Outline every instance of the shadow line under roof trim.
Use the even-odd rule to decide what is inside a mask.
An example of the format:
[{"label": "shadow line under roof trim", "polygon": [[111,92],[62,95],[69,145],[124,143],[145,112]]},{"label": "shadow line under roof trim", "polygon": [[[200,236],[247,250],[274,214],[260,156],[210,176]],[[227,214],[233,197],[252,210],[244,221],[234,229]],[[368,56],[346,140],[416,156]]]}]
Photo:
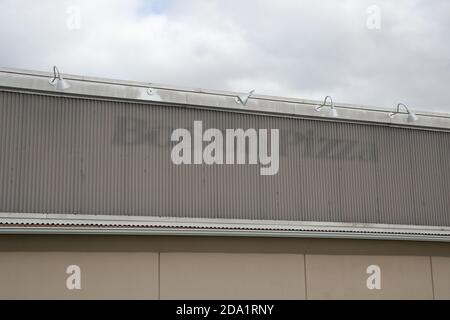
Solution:
[{"label": "shadow line under roof trim", "polygon": [[183,235],[206,236],[244,236],[267,237],[293,237],[326,238],[364,239],[395,240],[430,241],[450,242],[450,227],[438,227],[403,225],[367,224],[314,222],[272,221],[266,220],[220,219],[180,218],[160,217],[135,217],[83,215],[51,214],[0,213],[0,234],[98,234],[121,235]]},{"label": "shadow line under roof trim", "polygon": [[[0,68],[0,89],[4,90],[21,91],[63,96],[69,96],[100,99],[125,100],[140,103],[154,103],[167,104],[243,113],[258,113],[284,117],[305,118],[330,121],[359,123],[430,130],[450,131],[450,115],[446,114],[427,112],[422,112],[415,110],[418,120],[412,123],[407,122],[408,113],[401,113],[396,117],[390,118],[388,113],[393,111],[397,102],[393,102],[393,106],[389,108],[380,108],[338,103],[334,105],[339,114],[339,118],[329,118],[326,112],[317,112],[314,107],[322,102],[319,101],[269,96],[256,94],[252,95],[245,106],[235,103],[235,97],[243,93],[213,90],[193,89],[140,82],[126,81],[62,74],[65,80],[70,83],[70,88],[63,91],[59,91],[47,81],[54,75],[50,72],[30,71],[24,70]],[[412,105],[409,109],[415,109]]]}]

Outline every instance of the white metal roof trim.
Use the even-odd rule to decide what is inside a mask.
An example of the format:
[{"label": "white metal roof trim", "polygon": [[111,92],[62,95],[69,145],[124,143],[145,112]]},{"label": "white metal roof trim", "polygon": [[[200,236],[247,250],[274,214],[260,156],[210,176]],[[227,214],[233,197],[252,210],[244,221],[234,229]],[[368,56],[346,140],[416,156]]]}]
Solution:
[{"label": "white metal roof trim", "polygon": [[243,231],[256,233],[260,231],[265,232],[297,233],[340,234],[345,234],[349,236],[366,235],[383,235],[387,238],[391,236],[434,236],[450,238],[450,228],[446,227],[411,226],[397,225],[355,224],[312,222],[267,221],[239,220],[201,219],[146,217],[141,217],[122,219],[103,217],[89,217],[85,216],[61,218],[62,215],[52,214],[24,214],[26,217],[18,217],[18,213],[6,213],[0,215],[0,233],[7,233],[13,229],[18,230],[22,228],[25,234],[27,230],[32,229],[37,232],[49,228],[63,232],[75,228],[80,231],[103,230],[99,232],[123,230],[138,234],[144,230],[149,231],[153,230],[182,231],[188,230],[193,232],[216,231],[224,232],[229,231]]},{"label": "white metal roof trim", "polygon": [[[85,97],[133,100],[139,102],[158,102],[203,108],[207,107],[236,112],[252,112],[285,116],[313,118],[328,121],[359,122],[382,125],[396,126],[429,130],[450,130],[450,115],[442,113],[415,111],[420,120],[409,124],[406,119],[406,113],[402,112],[399,116],[391,119],[387,114],[395,109],[395,105],[390,108],[384,108],[364,106],[345,103],[334,103],[340,114],[339,118],[329,118],[326,114],[314,111],[314,106],[323,102],[311,100],[270,96],[255,94],[249,100],[246,106],[236,104],[234,98],[241,93],[227,91],[196,89],[178,87],[141,82],[107,79],[63,74],[64,78],[71,81],[71,87],[64,91],[57,91],[48,83],[48,79],[53,77],[53,73],[15,69],[0,68],[0,87],[33,92],[44,92],[57,95],[73,95]],[[146,94],[148,87],[154,91],[151,95]],[[410,109],[416,109],[412,105]]]}]

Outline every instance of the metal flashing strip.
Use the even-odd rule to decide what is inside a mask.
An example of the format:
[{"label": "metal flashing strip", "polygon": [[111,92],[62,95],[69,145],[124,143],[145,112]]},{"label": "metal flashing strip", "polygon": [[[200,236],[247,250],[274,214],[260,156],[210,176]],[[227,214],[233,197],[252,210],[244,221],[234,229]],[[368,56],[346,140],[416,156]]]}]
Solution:
[{"label": "metal flashing strip", "polygon": [[315,106],[322,103],[319,101],[278,97],[254,94],[250,98],[245,106],[236,103],[235,98],[241,93],[214,90],[192,89],[141,82],[123,81],[71,75],[64,75],[64,79],[70,82],[70,88],[60,92],[47,81],[53,77],[53,73],[0,68],[0,89],[49,94],[47,95],[69,96],[100,99],[115,99],[126,100],[131,102],[167,104],[189,107],[205,108],[224,111],[265,114],[284,117],[307,118],[330,121],[351,122],[379,125],[430,130],[450,130],[450,115],[446,114],[426,112],[416,112],[418,119],[415,123],[408,123],[406,112],[390,119],[389,114],[395,108],[379,108],[339,103],[334,103],[339,114],[339,118],[329,118],[326,112],[315,112]]},{"label": "metal flashing strip", "polygon": [[0,234],[98,234],[121,235],[184,235],[207,236],[245,236],[268,237],[295,237],[363,239],[433,241],[450,242],[450,227],[413,226],[409,225],[360,224],[346,223],[279,221],[222,219],[182,218],[160,217],[135,217],[92,215],[72,215],[28,213],[0,213]]}]

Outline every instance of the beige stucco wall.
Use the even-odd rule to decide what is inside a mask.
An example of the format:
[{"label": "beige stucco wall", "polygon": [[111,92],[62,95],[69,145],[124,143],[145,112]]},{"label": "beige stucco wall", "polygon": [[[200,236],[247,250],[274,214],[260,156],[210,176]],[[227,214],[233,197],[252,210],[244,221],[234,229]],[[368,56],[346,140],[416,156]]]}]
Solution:
[{"label": "beige stucco wall", "polygon": [[[308,291],[308,298],[313,299],[433,299],[431,267],[429,257],[402,256],[340,255],[308,255],[306,260]],[[369,289],[366,284],[368,277],[367,268],[374,265],[380,268],[381,289]]]},{"label": "beige stucco wall", "polygon": [[162,253],[160,259],[161,272],[160,277],[162,299],[305,299],[304,266],[304,256],[299,254],[265,254],[243,253]]},{"label": "beige stucco wall", "polygon": [[[0,299],[27,299],[31,298],[48,299],[112,299],[335,299],[450,299],[450,244],[426,242],[319,239],[212,237],[126,236],[82,236],[0,235]],[[79,265],[81,273],[81,289],[68,290],[66,283],[69,276],[66,271],[69,265]],[[367,266],[378,265],[381,272],[381,289],[368,289],[366,282],[368,277]]]},{"label": "beige stucco wall", "polygon": [[[136,253],[100,252],[96,253],[66,252],[0,252],[0,299],[158,299],[158,253]],[[66,281],[72,273],[67,274],[67,267],[77,265],[81,271],[81,290],[73,289],[69,290],[66,285]]]},{"label": "beige stucco wall", "polygon": [[450,257],[432,257],[431,259],[433,275],[433,283],[435,298],[437,299],[441,299],[450,300]]}]

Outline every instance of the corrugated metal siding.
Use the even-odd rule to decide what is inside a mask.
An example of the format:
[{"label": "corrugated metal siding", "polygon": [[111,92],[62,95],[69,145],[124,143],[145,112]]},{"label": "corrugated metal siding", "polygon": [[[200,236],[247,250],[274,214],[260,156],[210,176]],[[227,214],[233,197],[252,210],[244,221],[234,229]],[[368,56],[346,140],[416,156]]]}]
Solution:
[{"label": "corrugated metal siding", "polygon": [[[165,106],[61,97],[9,92],[0,92],[0,212],[64,213],[153,216],[346,222],[450,226],[450,133],[344,123],[284,118]],[[173,165],[170,158],[171,149],[170,134],[176,128],[192,128],[194,120],[202,120],[204,129],[251,128],[280,129],[280,170],[276,176],[260,176],[258,165]]]}]

